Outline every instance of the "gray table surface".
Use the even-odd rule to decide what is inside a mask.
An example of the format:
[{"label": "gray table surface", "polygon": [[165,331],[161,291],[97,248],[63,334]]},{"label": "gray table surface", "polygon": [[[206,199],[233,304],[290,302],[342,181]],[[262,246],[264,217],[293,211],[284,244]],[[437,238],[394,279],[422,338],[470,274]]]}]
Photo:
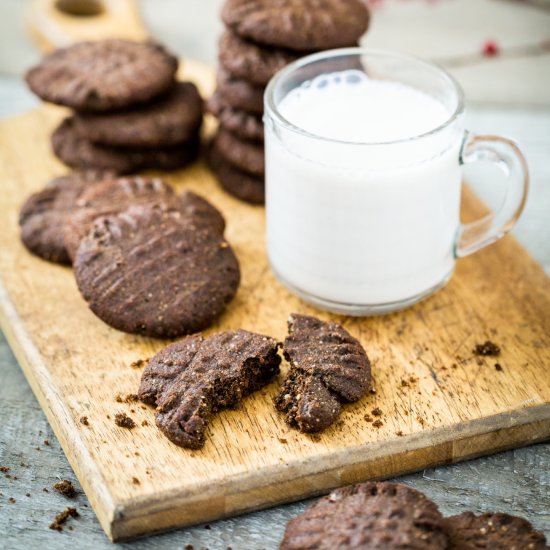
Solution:
[{"label": "gray table surface", "polygon": [[[114,546],[106,538],[61,449],[5,340],[0,333],[0,466],[10,467],[8,474],[0,474],[0,548],[15,549],[45,547],[53,550],[71,545],[79,549],[100,549]],[[398,480],[423,491],[437,502],[444,514],[460,513],[465,510],[482,511],[499,510],[522,515],[530,520],[550,538],[550,444],[541,444],[459,464],[428,469]],[[515,235],[550,274],[550,110],[511,109],[470,106],[468,120],[471,130],[507,134],[516,137],[524,148],[531,168],[532,182],[531,194],[524,214],[514,231]],[[301,502],[115,546],[142,549],[180,549],[191,543],[195,548],[224,549],[277,549],[287,521],[305,508],[308,502]],[[149,28],[179,53],[214,63],[216,42],[213,38],[220,30],[217,14],[221,0],[202,0],[189,9],[189,4],[172,0],[142,0],[141,5]],[[0,117],[24,111],[37,103],[20,81],[21,72],[38,58],[38,54],[25,37],[22,13],[28,3],[24,0],[0,0]],[[497,204],[501,196],[498,185],[487,185],[487,179],[494,174],[482,168],[471,168],[467,175],[482,198],[490,205]],[[47,528],[56,513],[72,504],[79,510],[80,517],[68,523],[72,528],[59,533]],[[51,489],[52,484],[61,479],[71,479],[80,492],[72,502]]]}]

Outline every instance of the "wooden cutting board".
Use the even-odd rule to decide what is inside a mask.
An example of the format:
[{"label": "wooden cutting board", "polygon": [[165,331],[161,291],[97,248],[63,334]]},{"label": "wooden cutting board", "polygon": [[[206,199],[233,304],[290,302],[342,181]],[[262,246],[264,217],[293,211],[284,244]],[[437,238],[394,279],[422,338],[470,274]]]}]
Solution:
[{"label": "wooden cutting board", "polygon": [[[550,280],[511,236],[475,256],[460,261],[452,282],[436,296],[404,312],[377,318],[338,317],[315,311],[288,293],[271,275],[264,251],[264,209],[240,203],[223,193],[202,163],[166,177],[180,190],[191,189],[209,198],[227,217],[227,237],[236,250],[242,266],[242,286],[226,313],[210,331],[243,328],[284,339],[288,314],[294,311],[336,319],[363,342],[373,363],[376,393],[346,407],[338,424],[316,439],[289,429],[271,405],[277,382],[247,399],[238,409],[221,413],[212,420],[204,450],[191,452],[172,445],[155,427],[152,408],[117,402],[116,395],[136,392],[142,371],[130,365],[157,352],[166,343],[113,331],[91,313],[77,291],[71,269],[47,263],[29,254],[20,243],[17,223],[18,209],[29,193],[42,187],[48,179],[66,170],[50,153],[49,135],[64,113],[60,108],[44,107],[0,124],[0,322],[4,332],[109,538],[116,540],[228,516],[325,492],[330,488],[365,479],[381,478],[550,438]],[[502,346],[501,371],[494,369],[495,359],[476,361],[471,352],[475,344],[490,339]],[[184,75],[199,81],[207,94],[213,87],[213,71],[187,62]],[[116,412],[126,412],[138,425],[132,432],[115,426],[113,419]],[[477,216],[483,209],[471,192],[465,192],[466,215]],[[383,411],[378,429],[365,419],[376,406]],[[80,417],[88,416],[88,427],[79,422]]]}]

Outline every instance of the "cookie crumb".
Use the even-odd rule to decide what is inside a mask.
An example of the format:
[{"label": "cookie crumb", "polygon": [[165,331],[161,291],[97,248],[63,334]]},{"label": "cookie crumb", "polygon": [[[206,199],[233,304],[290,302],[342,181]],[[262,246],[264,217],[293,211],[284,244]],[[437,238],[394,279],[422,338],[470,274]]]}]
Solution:
[{"label": "cookie crumb", "polygon": [[12,497],[11,497],[8,499],[10,503],[15,503],[16,501],[16,499]]},{"label": "cookie crumb", "polygon": [[400,437],[404,436],[403,432],[401,431],[403,430],[400,430],[396,432],[396,434],[399,438]]},{"label": "cookie crumb", "polygon": [[53,530],[62,531],[63,529],[63,524],[71,517],[75,518],[79,517],[79,514],[75,508],[66,508],[65,510],[56,515],[54,521],[50,524],[49,528]]},{"label": "cookie crumb", "polygon": [[382,427],[383,425],[383,423],[380,419],[376,420],[372,423],[373,427],[378,428]]},{"label": "cookie crumb", "polygon": [[89,421],[87,416],[81,416],[79,422],[80,420],[80,423],[86,426],[89,426]]},{"label": "cookie crumb", "polygon": [[149,361],[149,359],[138,359],[130,364],[130,367],[133,368],[143,368]]},{"label": "cookie crumb", "polygon": [[115,424],[120,427],[126,428],[131,430],[132,429],[136,426],[135,422],[128,416],[124,413],[116,413],[115,416]]},{"label": "cookie crumb", "polygon": [[10,468],[6,466],[0,466],[0,472],[5,473],[9,472],[10,470]]},{"label": "cookie crumb", "polygon": [[47,488],[43,488],[42,491],[46,493],[49,493],[49,490]]},{"label": "cookie crumb", "polygon": [[184,550],[194,550],[194,546],[190,544],[189,544],[184,547]]},{"label": "cookie crumb", "polygon": [[373,418],[370,415],[366,414],[364,416],[364,420],[367,422],[373,422]]},{"label": "cookie crumb", "polygon": [[416,419],[418,423],[422,425],[423,427],[425,424],[425,420],[419,415],[417,415]]},{"label": "cookie crumb", "polygon": [[139,400],[138,394],[134,394],[130,393],[132,394],[120,395],[122,394],[117,394],[115,397],[115,401],[119,402],[120,403],[131,403],[135,402]]},{"label": "cookie crumb", "polygon": [[377,417],[382,415],[383,413],[383,412],[379,407],[375,407],[371,412],[372,415]]},{"label": "cookie crumb", "polygon": [[501,351],[500,347],[491,341],[487,340],[482,344],[476,344],[476,345],[473,351],[474,355],[479,356],[490,356],[494,357],[499,356]]},{"label": "cookie crumb", "polygon": [[31,493],[29,493],[27,492],[25,496],[27,497],[31,497]]},{"label": "cookie crumb", "polygon": [[283,438],[279,438],[279,442],[283,444],[287,444],[288,443],[287,439]]},{"label": "cookie crumb", "polygon": [[65,479],[53,485],[54,490],[63,495],[69,498],[73,498],[76,496],[77,492],[73,485],[70,481]]},{"label": "cookie crumb", "polygon": [[502,364],[497,363],[496,362],[494,366],[497,371],[503,371],[503,369],[501,365]]},{"label": "cookie crumb", "polygon": [[140,480],[136,477],[134,477],[136,476],[132,477],[132,482],[134,485],[138,485],[140,484]]},{"label": "cookie crumb", "polygon": [[144,425],[144,427],[149,425],[149,422],[147,420],[143,420],[141,424],[143,427]]},{"label": "cookie crumb", "polygon": [[50,446],[50,444],[49,440],[45,439],[43,442],[44,445],[46,446]]}]

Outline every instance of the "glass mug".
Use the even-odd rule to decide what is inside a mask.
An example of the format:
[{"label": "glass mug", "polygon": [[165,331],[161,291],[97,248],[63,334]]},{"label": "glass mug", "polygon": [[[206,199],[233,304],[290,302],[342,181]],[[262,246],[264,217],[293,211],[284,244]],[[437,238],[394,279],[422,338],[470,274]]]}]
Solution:
[{"label": "glass mug", "polygon": [[[349,315],[374,315],[402,309],[428,296],[444,286],[451,278],[457,258],[466,256],[494,242],[511,229],[523,209],[528,189],[528,171],[525,159],[514,141],[498,136],[477,136],[465,131],[463,93],[454,79],[439,67],[424,61],[396,53],[358,48],[325,51],[303,58],[287,66],[270,81],[265,94],[265,116],[267,249],[270,265],[277,278],[290,290],[304,300],[323,309]],[[314,85],[323,86],[324,76],[349,71],[349,78],[357,77],[386,80],[400,83],[421,91],[440,101],[450,115],[444,123],[419,135],[399,140],[361,142],[318,135],[298,126],[283,116],[278,107],[290,91]],[[461,165],[478,161],[493,162],[505,172],[506,197],[499,210],[475,222],[464,225],[460,224]]]}]

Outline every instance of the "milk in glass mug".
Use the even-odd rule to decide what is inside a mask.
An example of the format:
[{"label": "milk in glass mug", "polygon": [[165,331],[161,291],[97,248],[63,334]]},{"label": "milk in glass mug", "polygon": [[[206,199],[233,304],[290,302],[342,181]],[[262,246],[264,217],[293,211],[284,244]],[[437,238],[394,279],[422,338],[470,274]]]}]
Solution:
[{"label": "milk in glass mug", "polygon": [[[289,65],[272,79],[265,95],[266,202],[268,257],[276,277],[299,297],[321,308],[349,315],[366,315],[384,313],[405,308],[443,287],[452,276],[456,260],[489,245],[509,231],[523,210],[528,188],[528,167],[515,142],[499,136],[477,136],[465,131],[463,93],[452,76],[431,63],[396,53],[358,48],[350,48],[313,54]],[[507,196],[499,210],[472,224],[460,224],[461,165],[480,161],[495,163],[503,170]]]}]

